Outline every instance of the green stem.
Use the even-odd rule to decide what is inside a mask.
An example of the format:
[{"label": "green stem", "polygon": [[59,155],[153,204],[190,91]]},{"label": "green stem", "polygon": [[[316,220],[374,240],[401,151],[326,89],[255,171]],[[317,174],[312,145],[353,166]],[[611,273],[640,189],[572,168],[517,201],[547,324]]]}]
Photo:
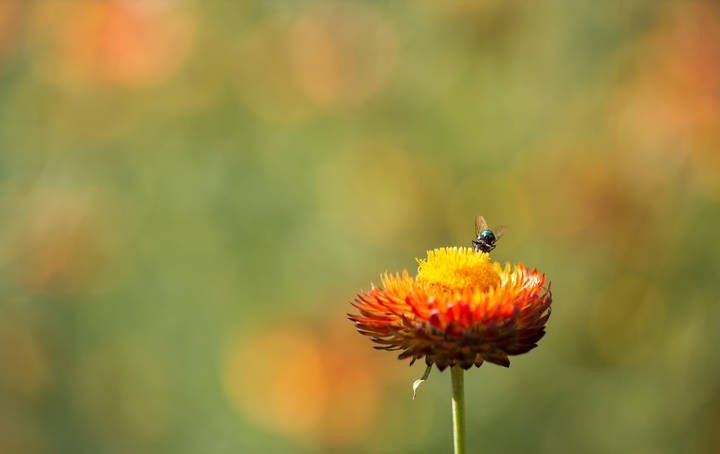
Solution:
[{"label": "green stem", "polygon": [[451,368],[452,394],[453,433],[454,445],[454,454],[465,454],[465,416],[464,393],[464,371],[461,367],[456,365]]}]

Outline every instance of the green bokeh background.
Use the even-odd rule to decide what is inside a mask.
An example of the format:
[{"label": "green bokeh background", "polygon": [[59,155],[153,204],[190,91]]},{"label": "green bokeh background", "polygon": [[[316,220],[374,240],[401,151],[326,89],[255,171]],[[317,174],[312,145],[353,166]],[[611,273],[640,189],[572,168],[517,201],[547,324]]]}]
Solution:
[{"label": "green bokeh background", "polygon": [[409,384],[423,372],[377,350],[345,320],[349,299],[385,271],[415,270],[415,259],[434,247],[470,244],[475,214],[510,226],[492,258],[537,267],[551,279],[554,302],[546,336],[531,353],[513,358],[509,370],[488,364],[465,375],[470,453],[720,453],[720,241],[720,6],[710,1],[425,0],[414,2],[349,2],[127,0],[0,0],[0,453],[450,453],[450,374],[434,372],[413,402]]}]

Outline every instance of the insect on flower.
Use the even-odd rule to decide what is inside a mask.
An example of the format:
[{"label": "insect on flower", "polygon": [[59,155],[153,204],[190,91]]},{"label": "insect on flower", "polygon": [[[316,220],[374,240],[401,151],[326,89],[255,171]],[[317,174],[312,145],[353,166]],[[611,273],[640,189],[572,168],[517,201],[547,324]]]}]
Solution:
[{"label": "insect on flower", "polygon": [[475,220],[475,234],[476,238],[472,242],[474,251],[478,252],[478,251],[487,253],[493,250],[496,246],[496,241],[500,239],[504,233],[506,226],[502,225],[497,227],[492,230],[488,228],[488,225],[483,216],[478,215]]},{"label": "insect on flower", "polygon": [[418,259],[418,270],[414,277],[406,270],[399,273],[381,275],[379,287],[371,283],[370,291],[360,291],[350,303],[358,312],[347,314],[359,333],[370,337],[375,349],[399,352],[398,359],[410,359],[410,365],[423,357],[427,366],[422,377],[413,382],[413,397],[419,386],[427,380],[433,365],[441,371],[449,367],[451,373],[454,453],[464,453],[464,370],[480,366],[486,362],[506,367],[510,366],[510,356],[524,354],[535,348],[545,333],[545,326],[550,316],[552,299],[549,279],[535,268],[527,268],[520,263],[513,266],[490,261],[489,253],[504,231],[504,226],[491,231],[482,216],[477,216],[473,247],[447,247],[428,250],[426,258]]},{"label": "insect on flower", "polygon": [[465,369],[487,362],[509,367],[509,356],[521,354],[535,348],[545,332],[545,325],[550,315],[551,294],[549,281],[536,269],[529,269],[520,264],[513,266],[490,261],[487,253],[474,251],[470,248],[447,247],[427,251],[427,258],[418,260],[418,273],[413,277],[407,272],[381,275],[380,286],[372,285],[370,291],[358,293],[351,303],[360,313],[347,315],[361,334],[369,336],[379,350],[400,351],[398,358],[415,360],[425,357],[428,366],[434,364],[441,370],[457,365]]}]

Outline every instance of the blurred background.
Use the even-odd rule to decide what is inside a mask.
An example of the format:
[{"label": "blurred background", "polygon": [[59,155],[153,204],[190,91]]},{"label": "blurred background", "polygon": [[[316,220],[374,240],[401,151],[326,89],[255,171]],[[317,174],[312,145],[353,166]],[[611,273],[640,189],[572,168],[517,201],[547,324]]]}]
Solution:
[{"label": "blurred background", "polygon": [[720,5],[710,1],[469,0],[369,1],[0,0],[0,453],[450,453],[450,374],[434,372],[412,402],[410,385],[424,370],[378,351],[345,320],[351,297],[385,271],[416,270],[415,259],[434,247],[471,244],[475,214],[510,226],[492,258],[539,267],[553,281],[554,305],[546,336],[530,354],[514,357],[510,370],[488,364],[466,375],[470,452],[667,454],[720,452],[720,240]]}]

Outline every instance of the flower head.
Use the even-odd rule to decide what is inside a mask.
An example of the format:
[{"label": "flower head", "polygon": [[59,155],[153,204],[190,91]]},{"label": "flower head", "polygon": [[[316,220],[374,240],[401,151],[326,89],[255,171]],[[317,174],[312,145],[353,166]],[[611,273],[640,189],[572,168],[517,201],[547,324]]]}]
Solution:
[{"label": "flower head", "polygon": [[428,365],[436,364],[440,370],[456,364],[467,370],[473,365],[479,367],[484,361],[509,367],[508,356],[524,353],[535,347],[544,334],[546,322],[550,316],[551,292],[543,274],[534,269],[528,271],[521,263],[511,269],[510,264],[501,267],[499,263],[490,262],[488,254],[474,251],[468,248],[443,248],[429,251],[426,259],[419,260],[418,275],[413,279],[406,270],[401,274],[384,274],[381,278],[382,288],[372,285],[369,292],[360,292],[352,303],[361,314],[348,314],[360,333],[370,336],[377,349],[400,351],[399,359],[412,358],[411,364],[423,356]]}]

